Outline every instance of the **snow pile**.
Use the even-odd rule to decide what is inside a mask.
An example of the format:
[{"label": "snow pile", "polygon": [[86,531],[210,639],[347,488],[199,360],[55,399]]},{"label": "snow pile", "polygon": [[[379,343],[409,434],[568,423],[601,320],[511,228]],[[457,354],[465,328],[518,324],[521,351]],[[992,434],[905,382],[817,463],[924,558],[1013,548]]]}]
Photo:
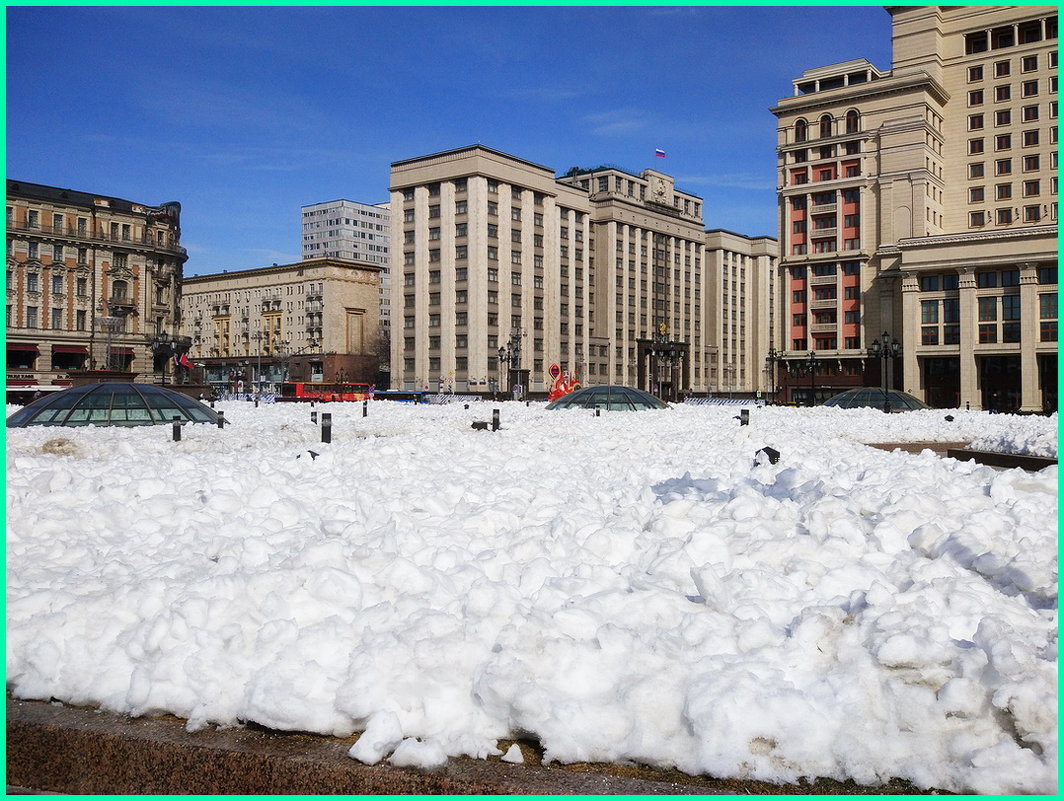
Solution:
[{"label": "snow pile", "polygon": [[[359,404],[332,404],[333,443],[323,444],[306,406],[221,404],[232,427],[187,426],[180,443],[170,442],[170,429],[8,429],[7,674],[13,695],[95,705],[135,715],[167,712],[187,718],[189,728],[249,721],[279,729],[362,735],[350,752],[356,760],[433,767],[456,755],[499,756],[498,739],[535,736],[553,761],[634,761],[697,773],[785,782],[816,775],[874,784],[899,776],[921,787],[985,793],[1056,791],[1056,466],[1034,473],[867,448],[860,442],[950,441],[981,427],[1000,441],[1041,420],[1040,436],[1055,436],[1055,420],[978,413],[885,415],[875,410],[759,409],[740,427],[734,409],[693,406],[637,413],[552,412],[515,403],[419,407],[375,401],[364,419]],[[494,434],[470,429],[498,405],[503,428]],[[757,451],[768,445],[782,454],[775,465]]]},{"label": "snow pile", "polygon": [[[974,450],[989,451],[1058,459],[1058,439],[1056,427],[1047,428],[1044,419],[1035,417],[1013,418],[1008,426],[993,432],[984,432],[975,438],[968,447]],[[1055,414],[1049,419],[1056,420]]]}]

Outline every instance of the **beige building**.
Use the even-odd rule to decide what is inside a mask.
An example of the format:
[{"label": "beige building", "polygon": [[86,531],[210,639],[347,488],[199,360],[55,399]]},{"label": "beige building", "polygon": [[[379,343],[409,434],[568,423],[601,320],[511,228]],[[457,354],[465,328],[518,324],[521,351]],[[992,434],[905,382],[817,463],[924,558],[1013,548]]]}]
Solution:
[{"label": "beige building", "polygon": [[[749,280],[749,293],[763,290],[756,278],[775,257],[772,240],[754,240],[720,231],[709,237],[702,225],[702,199],[677,189],[672,177],[651,169],[636,175],[615,168],[577,169],[560,178],[549,168],[478,145],[393,163],[391,177],[394,269],[392,363],[395,387],[467,392],[521,391],[542,394],[549,388],[551,366],[578,374],[583,384],[619,383],[643,387],[671,399],[686,391],[723,392],[719,286],[726,268],[736,270],[734,282]],[[754,392],[762,379],[754,349],[768,346],[767,336],[746,332],[758,325],[751,312],[729,330],[728,365],[734,365],[731,392]]]},{"label": "beige building", "polygon": [[137,374],[138,380],[149,381],[158,374],[175,347],[181,277],[187,254],[180,244],[180,203],[151,206],[104,195],[7,180],[6,357],[8,392],[48,390],[68,386],[89,370],[110,369]]},{"label": "beige building", "polygon": [[247,388],[275,391],[282,380],[378,382],[379,265],[322,257],[293,264],[188,277],[184,282],[181,302],[185,333],[191,340],[190,356],[195,363],[205,365],[205,381],[221,392]]},{"label": "beige building", "polygon": [[[863,59],[806,71],[772,110],[777,117],[781,294],[780,383],[787,399],[804,401],[856,385],[880,385],[881,363],[868,354],[885,332],[901,343],[900,358],[888,360],[888,382],[936,406],[1038,411],[1056,409],[1057,304],[1057,15],[1054,7],[910,7],[887,7],[893,22],[893,70],[881,71]],[[817,356],[813,375],[807,378],[810,350]]]}]

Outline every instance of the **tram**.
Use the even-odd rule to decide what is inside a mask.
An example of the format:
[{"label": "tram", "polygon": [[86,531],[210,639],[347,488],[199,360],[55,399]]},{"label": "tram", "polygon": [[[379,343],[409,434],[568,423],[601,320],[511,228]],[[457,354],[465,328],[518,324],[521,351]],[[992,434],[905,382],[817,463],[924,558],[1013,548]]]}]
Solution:
[{"label": "tram", "polygon": [[312,401],[319,402],[342,401],[361,401],[373,398],[373,391],[371,385],[364,383],[346,383],[336,382],[332,383],[316,382],[286,382],[281,384],[280,394],[276,397],[277,401],[307,402]]}]

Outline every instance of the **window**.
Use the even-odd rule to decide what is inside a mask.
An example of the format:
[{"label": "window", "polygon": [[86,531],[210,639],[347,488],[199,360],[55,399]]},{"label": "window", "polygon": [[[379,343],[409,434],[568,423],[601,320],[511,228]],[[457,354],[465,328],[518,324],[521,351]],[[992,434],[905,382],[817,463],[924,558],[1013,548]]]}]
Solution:
[{"label": "window", "polygon": [[859,131],[859,113],[855,110],[851,110],[847,112],[846,117],[845,129],[847,134],[856,133]]},{"label": "window", "polygon": [[978,300],[978,319],[982,322],[997,321],[997,297],[981,297],[976,300]]},{"label": "window", "polygon": [[939,330],[937,326],[929,326],[921,328],[921,344],[926,345],[938,345],[939,341]]},{"label": "window", "polygon": [[1021,93],[1023,97],[1033,97],[1038,95],[1038,81],[1036,80],[1022,82],[1022,91]]},{"label": "window", "polygon": [[1024,222],[1037,222],[1041,220],[1041,207],[1037,205],[1024,206]]},{"label": "window", "polygon": [[971,82],[979,81],[983,79],[983,67],[980,65],[976,66],[968,67],[968,81]]},{"label": "window", "polygon": [[996,216],[997,224],[1002,225],[1012,224],[1013,216],[1012,209],[1008,208],[1003,209],[997,209]]},{"label": "window", "polygon": [[1000,102],[1011,100],[1011,85],[1007,84],[995,87],[995,101]]},{"label": "window", "polygon": [[38,273],[26,273],[26,280],[25,287],[27,292],[39,292]]},{"label": "window", "polygon": [[984,176],[984,163],[979,162],[977,163],[970,163],[968,171],[969,178],[980,178]]},{"label": "window", "polygon": [[925,324],[932,323],[938,323],[939,319],[938,313],[939,307],[939,301],[935,300],[928,300],[926,301],[921,301],[921,322]]},{"label": "window", "polygon": [[1040,193],[1040,182],[1037,180],[1030,180],[1028,181],[1024,181],[1023,186],[1023,197],[1029,197],[1038,196]]},{"label": "window", "polygon": [[994,73],[995,77],[1006,77],[1010,75],[1010,63],[1008,60],[1002,61],[994,63]]},{"label": "window", "polygon": [[63,279],[61,275],[53,275],[51,279],[51,292],[54,294],[63,294]]},{"label": "window", "polygon": [[995,137],[995,149],[999,151],[1002,150],[1006,150],[1011,148],[1011,134],[1002,134]]},{"label": "window", "polygon": [[1000,126],[1005,126],[1011,124],[1011,110],[1007,109],[995,111],[995,125]]},{"label": "window", "polygon": [[969,203],[983,202],[985,196],[984,187],[980,186],[978,187],[971,187],[969,190]]},{"label": "window", "polygon": [[1021,61],[1021,68],[1023,72],[1029,72],[1037,70],[1038,64],[1038,59],[1037,55],[1023,57]]},{"label": "window", "polygon": [[1028,131],[1024,131],[1022,135],[1023,147],[1037,146],[1039,143],[1039,130],[1030,130]]},{"label": "window", "polygon": [[984,152],[984,142],[983,138],[974,138],[968,140],[968,153],[973,155],[976,154],[980,154]]},{"label": "window", "polygon": [[455,211],[456,215],[468,213],[468,204],[466,200],[460,200],[455,202]]},{"label": "window", "polygon": [[795,122],[794,132],[795,140],[797,142],[804,142],[807,138],[807,124],[804,119],[800,119]]},{"label": "window", "polygon": [[76,294],[80,296],[85,296],[87,293],[87,279],[83,277],[76,278]]},{"label": "window", "polygon": [[1021,118],[1023,122],[1037,121],[1039,118],[1039,105],[1030,105],[1022,107],[1022,114]]},{"label": "window", "polygon": [[992,288],[997,286],[998,276],[997,272],[976,272],[976,279],[977,287],[984,288]]},{"label": "window", "polygon": [[1023,157],[1023,171],[1027,172],[1032,171],[1037,171],[1040,167],[1040,157],[1037,155]]},{"label": "window", "polygon": [[819,137],[824,138],[832,136],[833,119],[830,114],[825,114],[820,118],[819,125]]},{"label": "window", "polygon": [[984,93],[982,89],[970,91],[968,94],[968,106],[974,106],[981,105],[984,101]]},{"label": "window", "polygon": [[53,308],[51,311],[51,325],[52,329],[59,329],[63,328],[62,315],[62,308]]},{"label": "window", "polygon": [[995,188],[995,198],[998,200],[1004,200],[1011,199],[1012,195],[1012,184],[998,184]]},{"label": "window", "polygon": [[995,161],[995,175],[1007,175],[1012,173],[1012,163],[1011,159],[1000,159]]},{"label": "window", "polygon": [[969,227],[980,227],[986,224],[985,213],[981,210],[976,212],[970,212],[969,217]]},{"label": "window", "polygon": [[34,306],[28,306],[26,310],[26,327],[30,328],[34,328],[38,327],[38,307]]},{"label": "window", "polygon": [[979,130],[984,128],[984,117],[982,113],[978,114],[969,115],[968,120],[968,130]]}]

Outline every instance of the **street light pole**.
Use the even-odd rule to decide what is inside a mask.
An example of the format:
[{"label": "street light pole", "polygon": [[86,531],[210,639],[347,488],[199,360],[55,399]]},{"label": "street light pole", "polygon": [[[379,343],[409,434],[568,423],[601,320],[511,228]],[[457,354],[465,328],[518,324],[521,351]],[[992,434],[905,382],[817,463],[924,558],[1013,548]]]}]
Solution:
[{"label": "street light pole", "polygon": [[809,404],[811,407],[815,405],[815,380],[816,370],[819,364],[815,351],[810,351],[807,357],[806,365],[810,375],[810,399]]},{"label": "street light pole", "polygon": [[769,350],[767,357],[770,367],[770,385],[771,401],[772,405],[776,405],[776,374],[777,364],[782,358],[782,352],[778,351],[772,346]]},{"label": "street light pole", "polygon": [[889,376],[888,365],[892,359],[900,355],[900,342],[892,337],[888,332],[884,331],[880,339],[874,339],[872,344],[868,351],[868,355],[874,358],[878,358],[880,362],[881,380],[881,389],[883,396],[883,411],[889,414],[891,410],[888,392],[889,388]]}]

